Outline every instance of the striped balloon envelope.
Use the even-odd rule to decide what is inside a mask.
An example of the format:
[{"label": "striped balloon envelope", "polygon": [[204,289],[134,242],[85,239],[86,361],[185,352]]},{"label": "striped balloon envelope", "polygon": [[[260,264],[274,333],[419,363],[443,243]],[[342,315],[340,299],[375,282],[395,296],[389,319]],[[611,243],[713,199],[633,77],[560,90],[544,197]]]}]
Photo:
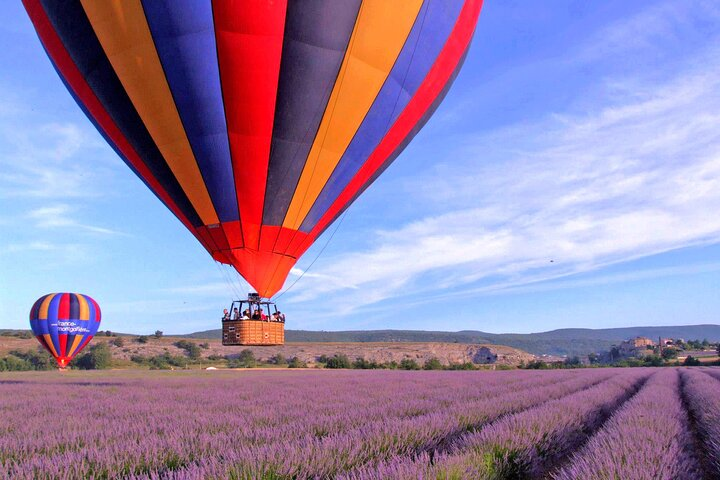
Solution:
[{"label": "striped balloon envelope", "polygon": [[32,331],[42,346],[54,357],[61,368],[67,367],[70,362],[89,342],[97,332],[101,321],[101,312],[97,302],[87,295],[71,293],[52,293],[38,299],[33,306],[30,313],[30,323]]},{"label": "striped balloon envelope", "polygon": [[43,45],[70,93],[107,141],[133,171],[177,217],[217,261],[232,265],[265,298],[276,294],[299,257],[398,156],[438,107],[456,76],[468,51],[483,0],[22,0]]}]

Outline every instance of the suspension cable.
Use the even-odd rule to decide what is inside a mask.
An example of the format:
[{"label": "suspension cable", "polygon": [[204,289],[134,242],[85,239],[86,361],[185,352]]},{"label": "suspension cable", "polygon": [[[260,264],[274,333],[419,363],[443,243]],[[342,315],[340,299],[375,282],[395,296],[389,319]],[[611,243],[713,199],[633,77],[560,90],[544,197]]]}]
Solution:
[{"label": "suspension cable", "polygon": [[347,214],[348,210],[346,210],[341,217],[336,227],[330,236],[327,241],[318,254],[308,267],[302,271],[301,275],[289,286],[283,291],[274,298],[274,302],[290,290],[310,269],[320,257],[328,246],[330,242],[333,238],[339,229],[344,220],[344,219]]}]

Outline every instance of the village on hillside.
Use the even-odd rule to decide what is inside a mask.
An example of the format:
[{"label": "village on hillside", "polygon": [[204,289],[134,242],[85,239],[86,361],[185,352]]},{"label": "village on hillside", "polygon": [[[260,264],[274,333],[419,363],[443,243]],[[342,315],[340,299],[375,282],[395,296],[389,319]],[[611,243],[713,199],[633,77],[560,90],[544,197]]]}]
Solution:
[{"label": "village on hillside", "polygon": [[660,360],[665,363],[670,362],[683,365],[696,365],[717,362],[720,351],[720,343],[712,343],[707,340],[692,340],[665,338],[654,339],[638,336],[631,339],[626,340],[617,345],[613,345],[609,351],[590,354],[587,358],[587,363],[612,364],[623,363],[633,363],[641,361],[651,364]]}]

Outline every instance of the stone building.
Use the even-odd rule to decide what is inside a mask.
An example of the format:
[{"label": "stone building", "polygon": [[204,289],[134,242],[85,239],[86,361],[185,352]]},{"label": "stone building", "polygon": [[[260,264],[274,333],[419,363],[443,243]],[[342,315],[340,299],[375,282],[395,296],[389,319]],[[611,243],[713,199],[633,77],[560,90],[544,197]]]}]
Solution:
[{"label": "stone building", "polygon": [[622,357],[643,357],[651,352],[650,351],[656,345],[653,340],[645,337],[637,337],[632,339],[624,341],[618,346],[618,351]]}]

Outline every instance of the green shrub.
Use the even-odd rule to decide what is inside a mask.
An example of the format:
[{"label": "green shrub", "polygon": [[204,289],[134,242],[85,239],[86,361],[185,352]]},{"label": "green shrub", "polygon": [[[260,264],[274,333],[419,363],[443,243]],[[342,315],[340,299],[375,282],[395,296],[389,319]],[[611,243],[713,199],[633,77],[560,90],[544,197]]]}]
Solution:
[{"label": "green shrub", "polygon": [[239,354],[237,358],[227,357],[228,361],[228,367],[233,368],[252,368],[257,365],[257,361],[252,350],[248,349],[243,349]]},{"label": "green shrub", "polygon": [[420,367],[416,361],[412,359],[404,358],[400,363],[400,369],[407,370],[420,370]]},{"label": "green shrub", "polygon": [[358,357],[353,363],[352,368],[359,369],[380,369],[384,368],[384,365],[377,363],[379,362],[366,360],[362,357]]},{"label": "green shrub", "polygon": [[434,357],[433,357],[425,361],[423,368],[425,370],[441,370],[444,368],[442,364],[438,358]]},{"label": "green shrub", "polygon": [[112,358],[111,353],[107,344],[103,342],[94,345],[89,348],[88,351],[75,358],[70,364],[72,367],[86,370],[95,369],[105,369],[110,368]]},{"label": "green shrub", "polygon": [[278,353],[279,354],[277,354],[270,358],[270,363],[275,365],[282,366],[287,365],[288,363],[286,359],[283,355]]},{"label": "green shrub", "polygon": [[645,357],[644,361],[644,365],[649,366],[655,366],[653,367],[663,366],[665,362],[664,361],[660,356],[656,355],[649,355]]},{"label": "green shrub", "polygon": [[32,365],[27,361],[23,359],[17,357],[13,355],[8,355],[0,360],[0,371],[24,371],[33,370]]},{"label": "green shrub", "polygon": [[154,334],[154,336],[157,340],[158,339],[162,338],[163,334],[163,332],[159,330],[156,330]]},{"label": "green shrub", "polygon": [[582,361],[579,356],[570,356],[572,357],[568,357],[564,360],[563,365],[567,368],[574,368],[581,367],[583,366]]},{"label": "green shrub", "polygon": [[698,366],[702,365],[702,362],[698,359],[692,356],[693,355],[688,355],[684,361],[683,362],[683,366]]},{"label": "green shrub", "polygon": [[149,365],[150,366],[150,370],[168,370],[172,369],[172,366],[168,363],[158,356],[159,357],[152,357],[152,358]]},{"label": "green shrub", "polygon": [[112,341],[111,339],[111,343],[117,347],[123,347],[125,344],[124,339],[121,337],[115,337]]},{"label": "green shrub", "polygon": [[539,369],[543,370],[552,368],[548,364],[542,361],[538,360],[534,360],[527,363],[524,368],[529,369]]},{"label": "green shrub", "polygon": [[14,360],[12,357],[19,359],[28,364],[29,368],[21,368],[24,370],[52,370],[58,367],[55,360],[47,351],[40,347],[36,350],[30,350],[24,351],[14,350],[9,352],[10,356],[7,365],[13,368],[20,368],[22,365]]},{"label": "green shrub", "polygon": [[193,343],[187,351],[188,356],[193,360],[197,360],[201,359],[202,353],[202,349],[197,345]]},{"label": "green shrub", "polygon": [[173,345],[178,348],[185,350],[187,350],[191,347],[189,346],[196,345],[192,342],[187,340],[181,339],[183,340],[175,341]]},{"label": "green shrub", "polygon": [[678,357],[678,350],[674,348],[664,348],[661,355],[664,360],[668,360],[675,359]]},{"label": "green shrub", "polygon": [[180,340],[176,342],[175,341],[174,345],[179,348],[185,350],[189,358],[196,360],[201,357],[201,350],[199,346],[193,342],[185,340]]},{"label": "green shrub", "polygon": [[149,339],[148,336],[143,335],[136,337],[136,342],[139,343],[144,344],[148,343]]},{"label": "green shrub", "polygon": [[141,365],[149,365],[150,361],[151,360],[147,357],[142,355],[131,355],[130,360],[134,363]]},{"label": "green shrub", "polygon": [[289,362],[288,365],[289,368],[307,368],[307,363],[301,360],[297,357],[292,357]]},{"label": "green shrub", "polygon": [[478,368],[471,362],[465,362],[463,363],[451,364],[446,368],[449,370],[475,370]]},{"label": "green shrub", "polygon": [[352,368],[352,364],[346,354],[337,354],[332,357],[328,359],[326,363],[326,368],[335,369],[348,369]]},{"label": "green shrub", "polygon": [[138,364],[147,365],[153,370],[162,369],[170,369],[174,367],[186,368],[188,364],[187,358],[182,356],[174,356],[167,352],[165,352],[161,355],[157,355],[152,357],[147,357],[137,356],[131,357],[131,360],[136,359]]}]

